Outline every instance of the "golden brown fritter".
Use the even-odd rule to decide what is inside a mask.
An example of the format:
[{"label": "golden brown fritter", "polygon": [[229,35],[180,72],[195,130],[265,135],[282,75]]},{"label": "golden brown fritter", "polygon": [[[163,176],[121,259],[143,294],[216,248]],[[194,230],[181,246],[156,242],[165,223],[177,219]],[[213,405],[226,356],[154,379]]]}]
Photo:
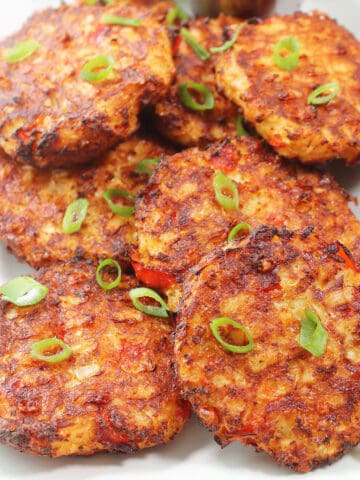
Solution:
[{"label": "golden brown fritter", "polygon": [[[360,224],[348,206],[349,197],[328,174],[322,174],[316,170],[282,161],[260,140],[248,136],[224,141],[202,150],[196,148],[187,150],[162,160],[152,176],[149,184],[138,200],[135,215],[135,224],[138,234],[138,250],[132,253],[135,269],[141,281],[160,288],[167,288],[177,281],[181,283],[184,273],[206,253],[225,240],[233,227],[240,222],[246,222],[254,227],[264,224],[318,232],[329,242],[338,240],[351,250],[356,259],[360,259]],[[237,210],[226,210],[217,202],[213,186],[214,176],[220,170],[235,183],[239,196],[239,206]]]},{"label": "golden brown fritter", "polygon": [[[243,109],[244,116],[271,145],[283,156],[298,159],[305,163],[326,162],[334,158],[343,158],[349,164],[355,164],[360,158],[360,44],[351,34],[324,14],[316,12],[311,15],[299,12],[289,16],[274,16],[256,25],[246,25],[233,49],[222,56],[217,65],[217,79],[218,85],[230,99]],[[298,66],[292,71],[281,70],[273,61],[273,51],[277,41],[290,36],[295,37],[300,44],[300,56]],[[316,106],[307,104],[308,95],[317,88],[330,82],[338,82],[340,86],[340,93],[327,104]]]},{"label": "golden brown fritter", "polygon": [[[129,137],[138,127],[138,114],[143,106],[154,103],[166,93],[171,81],[174,68],[166,29],[157,22],[158,14],[147,7],[131,6],[108,6],[106,15],[140,19],[142,23],[137,27],[102,24],[105,10],[102,6],[62,6],[58,9],[50,9],[34,14],[21,30],[0,44],[0,58],[10,48],[23,40],[34,39],[41,45],[35,53],[21,62],[10,64],[1,58],[0,67],[2,74],[0,81],[0,147],[10,156],[23,163],[30,163],[39,167],[72,165],[89,161],[110,149],[119,141]],[[80,78],[84,64],[99,55],[111,56],[114,61],[113,70],[107,79],[97,82],[89,82]]]},{"label": "golden brown fritter", "polygon": [[[186,283],[185,294],[178,318],[175,346],[175,355],[183,394],[191,403],[203,424],[215,433],[216,440],[224,447],[235,439],[266,452],[281,464],[302,472],[336,460],[360,441],[360,351],[359,330],[360,308],[360,273],[344,263],[341,244],[330,245],[314,236],[293,235],[287,231],[261,227],[248,238],[219,248],[202,260]],[[248,353],[233,353],[224,348],[215,338],[210,329],[210,321],[220,317],[228,317],[248,328],[254,342],[254,349]],[[316,314],[328,335],[325,351],[319,358],[301,347],[298,339],[305,308]],[[243,345],[248,343],[236,329],[226,331],[221,329],[222,338],[230,344]]]},{"label": "golden brown fritter", "polygon": [[[173,37],[173,54],[176,71],[176,77],[167,96],[156,104],[155,111],[155,123],[158,129],[164,136],[177,143],[186,146],[205,145],[213,141],[221,140],[230,135],[236,135],[236,121],[238,114],[238,107],[218,92],[215,81],[215,62],[218,54],[213,54],[209,60],[202,61],[178,32]],[[190,20],[187,27],[190,33],[201,46],[208,50],[212,47],[218,47],[231,38],[239,25],[241,24],[240,20],[222,15],[216,19],[212,19],[200,17],[194,20]],[[194,111],[183,105],[179,92],[179,86],[186,82],[195,82],[207,86],[214,96],[215,106],[212,110],[200,111]]]},{"label": "golden brown fritter", "polygon": [[[1,327],[0,350],[0,441],[28,453],[56,457],[66,455],[88,455],[102,451],[129,452],[165,443],[181,430],[189,412],[187,404],[180,400],[173,370],[173,346],[171,340],[171,326],[168,320],[148,316],[134,309],[127,291],[137,283],[131,277],[125,278],[120,287],[107,292],[98,285],[95,279],[95,269],[82,262],[70,264],[63,264],[44,270],[34,277],[49,288],[48,296],[40,303],[31,307],[17,307],[4,301],[0,301],[0,323]],[[33,359],[30,353],[31,346],[34,342],[53,337],[63,340],[74,351],[68,360],[55,364]]]},{"label": "golden brown fritter", "polygon": [[[97,260],[109,257],[127,261],[129,247],[136,241],[133,218],[125,218],[113,213],[103,197],[103,193],[109,189],[119,189],[126,190],[134,196],[147,185],[148,175],[136,173],[136,164],[145,158],[159,157],[166,148],[157,142],[144,136],[136,135],[120,145],[92,166],[82,166],[72,169],[39,170],[30,166],[19,165],[9,160],[0,159],[0,238],[18,258],[37,268],[59,261],[67,261],[74,257]],[[87,198],[89,205],[86,218],[79,232],[69,235],[63,233],[62,222],[67,206],[77,198]],[[119,204],[124,203],[124,198],[119,198]]]}]

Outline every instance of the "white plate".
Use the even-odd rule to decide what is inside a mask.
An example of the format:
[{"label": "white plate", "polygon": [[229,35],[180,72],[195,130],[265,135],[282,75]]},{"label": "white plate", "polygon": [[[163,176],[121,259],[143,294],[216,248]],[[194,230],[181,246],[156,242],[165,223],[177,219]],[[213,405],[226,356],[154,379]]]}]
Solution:
[{"label": "white plate", "polygon": [[[276,465],[264,454],[258,454],[253,449],[242,447],[239,443],[235,443],[222,450],[215,444],[210,435],[194,419],[189,422],[184,431],[167,446],[152,449],[131,456],[119,455],[98,455],[88,458],[52,459],[32,457],[0,445],[0,480],[70,480],[79,478],[109,480],[148,479],[165,480],[176,480],[194,478],[198,480],[253,479],[267,479],[279,476],[285,479],[294,478],[294,474]],[[327,12],[334,17],[360,37],[360,0],[279,0],[277,9],[282,13],[287,13],[297,8],[309,11],[316,8]],[[35,10],[60,4],[59,0],[1,0],[3,7],[0,19],[0,31],[2,36],[10,33],[20,27],[23,21]],[[352,452],[330,467],[320,469],[306,475],[306,480],[357,479],[360,465],[360,448],[355,448]],[[0,284],[15,276],[32,271],[27,267],[20,264],[9,254],[0,241]],[[349,169],[338,163],[332,169],[338,181],[354,195],[360,196],[360,169]],[[354,210],[360,219],[360,208],[354,207]]]}]

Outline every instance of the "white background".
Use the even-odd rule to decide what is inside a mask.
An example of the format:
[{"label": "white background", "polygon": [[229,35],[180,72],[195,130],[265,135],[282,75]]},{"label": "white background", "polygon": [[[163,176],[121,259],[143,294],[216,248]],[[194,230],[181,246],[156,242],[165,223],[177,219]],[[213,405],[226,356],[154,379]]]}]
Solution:
[{"label": "white background", "polygon": [[[239,443],[234,443],[222,451],[215,443],[207,432],[193,418],[181,434],[167,446],[151,449],[131,456],[102,454],[87,458],[72,458],[52,459],[31,457],[4,446],[0,446],[0,480],[71,480],[81,477],[87,480],[97,479],[106,480],[150,479],[169,480],[192,479],[203,480],[253,480],[278,477],[285,479],[299,477],[299,475],[277,466],[264,454],[259,454],[249,448],[242,447]],[[279,0],[277,9],[282,13],[288,13],[299,7],[308,11],[315,8],[328,12],[351,30],[360,38],[360,0]],[[60,4],[58,0],[0,0],[3,8],[0,15],[0,32],[3,37],[19,28],[24,20],[35,10]],[[330,467],[320,469],[305,475],[306,480],[358,479],[360,468],[360,446],[345,457]],[[18,275],[31,271],[27,266],[21,265],[8,253],[0,241],[0,284]],[[354,195],[360,196],[360,167],[356,169],[345,168],[340,162],[331,168],[338,181]],[[360,208],[354,207],[354,210],[360,219]]]}]

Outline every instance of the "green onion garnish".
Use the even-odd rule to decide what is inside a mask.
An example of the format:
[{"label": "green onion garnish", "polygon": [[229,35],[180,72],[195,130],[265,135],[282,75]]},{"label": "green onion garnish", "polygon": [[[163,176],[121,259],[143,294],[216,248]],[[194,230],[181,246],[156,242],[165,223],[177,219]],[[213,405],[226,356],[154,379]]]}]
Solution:
[{"label": "green onion garnish", "polygon": [[[340,86],[338,82],[331,82],[319,87],[312,92],[308,95],[307,103],[311,105],[321,105],[329,102],[338,94],[340,90]],[[323,95],[328,92],[330,92],[326,95]]]},{"label": "green onion garnish", "polygon": [[304,309],[305,317],[301,319],[301,326],[299,338],[299,343],[301,347],[305,349],[311,353],[315,356],[320,357],[324,352],[326,347],[327,339],[327,332],[322,325],[320,320],[314,312]]},{"label": "green onion garnish", "polygon": [[135,171],[138,173],[144,173],[150,175],[151,175],[154,167],[158,164],[159,160],[158,158],[146,158],[136,164]]},{"label": "green onion garnish", "polygon": [[62,225],[63,232],[66,234],[71,234],[79,231],[86,217],[88,207],[89,203],[87,199],[82,198],[76,200],[69,204],[64,215]]},{"label": "green onion garnish", "polygon": [[247,223],[243,222],[236,225],[229,233],[227,241],[230,243],[236,236],[239,232],[241,232],[241,236],[248,235],[254,229]]},{"label": "green onion garnish", "polygon": [[87,5],[94,5],[100,2],[101,3],[107,5],[111,4],[112,2],[112,0],[86,0]]},{"label": "green onion garnish", "polygon": [[11,280],[0,288],[0,292],[2,295],[2,300],[10,302],[18,306],[28,306],[37,304],[45,298],[48,293],[48,288],[33,279],[33,278],[25,276],[20,276]]},{"label": "green onion garnish", "polygon": [[[165,301],[154,291],[148,288],[141,287],[130,290],[129,295],[135,308],[149,315],[165,318],[169,316],[168,312],[169,309]],[[147,305],[143,304],[139,299],[145,297],[150,298],[158,302],[161,306],[157,306]]]},{"label": "green onion garnish", "polygon": [[4,54],[4,59],[9,63],[16,63],[21,61],[31,56],[41,45],[35,40],[30,39],[26,41],[18,43]]},{"label": "green onion garnish", "polygon": [[[73,353],[71,348],[64,342],[55,337],[46,339],[36,342],[31,345],[31,355],[34,359],[44,361],[50,363],[59,363],[68,359]],[[61,349],[61,351],[57,353],[51,354],[51,351],[58,350],[59,346]]]},{"label": "green onion garnish", "polygon": [[166,19],[167,23],[168,26],[172,26],[177,19],[181,20],[185,20],[189,18],[188,14],[181,9],[180,7],[176,6],[175,6],[168,11]]},{"label": "green onion garnish", "polygon": [[132,26],[137,27],[135,26],[140,26],[142,23],[140,19],[132,19],[123,17],[115,16],[104,16],[101,21],[101,23],[106,24],[115,25]]},{"label": "green onion garnish", "polygon": [[236,186],[230,178],[226,176],[221,172],[217,172],[214,177],[213,181],[213,185],[215,192],[216,199],[221,206],[227,210],[237,210],[239,206],[239,201],[238,190]]},{"label": "green onion garnish", "polygon": [[240,114],[239,114],[236,121],[236,127],[237,135],[240,136],[248,136],[249,134],[246,130],[243,125],[243,116]]},{"label": "green onion garnish", "polygon": [[[210,324],[210,328],[215,338],[225,349],[235,353],[247,353],[253,350],[254,346],[254,342],[252,337],[249,331],[246,327],[230,318],[226,317],[220,317],[212,320]],[[248,344],[244,345],[237,345],[231,344],[225,341],[222,337],[219,328],[229,326],[241,331],[246,337]]]},{"label": "green onion garnish", "polygon": [[297,39],[293,36],[289,36],[282,39],[277,42],[274,48],[273,57],[275,64],[280,68],[284,70],[290,71],[296,68],[298,64],[299,60],[300,48],[300,44]]},{"label": "green onion garnish", "polygon": [[182,27],[180,31],[181,36],[182,36],[187,43],[201,60],[204,61],[209,59],[211,55],[210,54],[204,47],[199,44],[185,27]]},{"label": "green onion garnish", "polygon": [[[118,286],[121,280],[122,275],[122,271],[120,266],[119,263],[112,259],[104,259],[98,266],[96,272],[96,279],[98,284],[105,290],[110,290]],[[102,271],[105,267],[109,267],[107,266],[115,267],[115,268],[117,272],[117,277],[111,282],[104,282],[102,278]]]},{"label": "green onion garnish", "polygon": [[[204,85],[194,82],[187,82],[179,85],[179,93],[182,103],[187,107],[193,110],[199,111],[210,110],[214,109],[215,102],[214,97],[210,89]],[[198,103],[193,97],[190,92],[192,90],[197,92],[201,95],[202,99],[202,103]]]},{"label": "green onion garnish", "polygon": [[103,196],[108,205],[112,211],[114,213],[122,217],[128,218],[132,216],[134,212],[135,208],[134,206],[128,206],[130,207],[122,206],[118,205],[113,202],[112,198],[118,196],[123,197],[129,200],[134,203],[134,197],[128,192],[124,190],[116,189],[110,189],[103,192]]},{"label": "green onion garnish", "polygon": [[98,55],[86,63],[83,68],[80,75],[81,79],[90,82],[99,82],[105,80],[111,73],[115,64],[115,60],[111,56],[105,55]]},{"label": "green onion garnish", "polygon": [[224,52],[232,47],[236,42],[243,25],[240,25],[235,32],[233,36],[230,40],[226,41],[225,43],[218,47],[214,47],[210,48],[210,52],[213,53],[219,53]]}]

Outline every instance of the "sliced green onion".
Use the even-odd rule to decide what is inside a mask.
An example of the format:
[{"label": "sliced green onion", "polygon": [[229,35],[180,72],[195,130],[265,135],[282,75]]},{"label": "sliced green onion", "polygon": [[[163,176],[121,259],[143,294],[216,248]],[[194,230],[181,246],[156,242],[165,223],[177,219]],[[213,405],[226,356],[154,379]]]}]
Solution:
[{"label": "sliced green onion", "polygon": [[240,231],[242,235],[240,236],[247,235],[254,229],[247,223],[243,222],[236,225],[229,233],[227,241],[230,243],[236,236]]},{"label": "sliced green onion", "polygon": [[[31,355],[34,359],[44,361],[50,363],[59,363],[68,359],[73,353],[71,348],[64,342],[55,337],[46,339],[36,342],[31,345]],[[53,350],[58,347],[62,348],[59,353],[51,354],[49,353]]]},{"label": "sliced green onion", "polygon": [[127,207],[118,205],[113,202],[112,197],[120,196],[130,200],[134,203],[134,197],[128,192],[124,190],[116,189],[111,189],[104,191],[103,196],[108,205],[112,211],[114,213],[122,217],[128,218],[132,216],[134,212],[135,208],[134,206]]},{"label": "sliced green onion", "polygon": [[205,61],[209,59],[211,55],[210,54],[204,47],[199,44],[185,27],[182,27],[180,31],[181,36],[183,37],[186,42],[192,49],[197,56],[203,61]]},{"label": "sliced green onion", "polygon": [[[210,89],[204,85],[194,82],[187,82],[179,85],[179,93],[182,103],[187,107],[193,110],[199,111],[210,110],[214,109],[215,102],[214,97]],[[198,103],[193,97],[190,92],[192,90],[197,92],[201,95],[203,103]]]},{"label": "sliced green onion", "polygon": [[[168,312],[169,309],[165,301],[154,291],[148,288],[141,287],[130,290],[129,295],[135,308],[149,315],[165,318],[169,316]],[[150,298],[158,302],[161,306],[144,305],[139,299],[145,297]]]},{"label": "sliced green onion", "polygon": [[87,5],[94,5],[100,2],[101,3],[107,5],[111,4],[112,2],[112,0],[88,0],[86,1]]},{"label": "sliced green onion", "polygon": [[181,9],[180,7],[176,6],[175,6],[168,11],[166,19],[167,23],[168,26],[172,26],[175,21],[175,20],[179,19],[180,20],[185,20],[189,18],[188,14]]},{"label": "sliced green onion", "polygon": [[243,25],[240,25],[235,32],[232,38],[224,43],[220,46],[218,47],[214,47],[210,48],[210,52],[213,53],[219,53],[224,52],[232,47],[236,42],[241,30],[243,27]]},{"label": "sliced green onion", "polygon": [[[275,64],[280,68],[284,70],[290,71],[296,68],[298,64],[299,60],[300,50],[300,44],[297,39],[293,36],[289,36],[282,39],[277,42],[274,48],[273,57]],[[283,55],[286,50],[287,54]]]},{"label": "sliced green onion", "polygon": [[111,73],[113,69],[115,62],[112,56],[105,55],[98,55],[86,63],[83,68],[80,75],[81,79],[90,82],[99,82],[105,80]]},{"label": "sliced green onion", "polygon": [[101,21],[101,23],[106,24],[114,25],[135,26],[133,27],[140,26],[143,22],[139,19],[132,19],[123,17],[115,16],[104,16]]},{"label": "sliced green onion", "polygon": [[[253,350],[254,346],[254,342],[252,336],[249,331],[246,327],[230,318],[226,317],[220,317],[212,320],[210,324],[210,328],[215,338],[225,349],[235,353],[247,353]],[[229,325],[241,331],[246,337],[248,341],[248,344],[242,346],[231,344],[225,341],[222,337],[220,332],[220,328]]]},{"label": "sliced green onion", "polygon": [[246,130],[243,125],[243,116],[240,114],[239,114],[236,121],[236,125],[237,135],[240,136],[248,136],[249,134]]},{"label": "sliced green onion", "polygon": [[99,0],[86,0],[87,5],[93,5],[99,2]]},{"label": "sliced green onion", "polygon": [[30,39],[26,41],[18,43],[4,54],[4,59],[9,63],[16,63],[21,61],[31,56],[41,45],[35,40]]},{"label": "sliced green onion", "polygon": [[[329,102],[338,94],[340,90],[340,86],[338,82],[331,82],[319,87],[309,94],[307,101],[308,104],[315,105],[321,105]],[[326,95],[323,95],[327,92],[330,92]]]},{"label": "sliced green onion", "polygon": [[306,317],[301,319],[301,326],[299,338],[299,343],[301,347],[305,349],[311,353],[315,356],[320,357],[324,352],[326,347],[327,339],[328,334],[317,315],[313,312],[305,309],[304,312]]},{"label": "sliced green onion", "polygon": [[[214,177],[213,181],[213,185],[215,192],[216,199],[221,206],[227,210],[237,210],[239,206],[239,199],[238,190],[236,186],[232,180],[221,172],[217,172]],[[227,194],[223,193],[225,189],[231,196]]]},{"label": "sliced green onion", "polygon": [[76,200],[69,204],[64,215],[62,225],[63,232],[66,234],[71,234],[79,231],[86,217],[88,207],[89,203],[87,199],[82,198]]},{"label": "sliced green onion", "polygon": [[[104,259],[98,266],[96,272],[96,279],[98,284],[105,290],[110,290],[118,286],[121,280],[122,275],[122,271],[120,266],[119,263],[112,259]],[[115,267],[115,268],[117,272],[117,277],[113,281],[108,283],[103,281],[102,276],[102,271],[105,267],[109,267],[107,266]]]},{"label": "sliced green onion", "polygon": [[159,160],[158,158],[146,158],[136,164],[135,171],[138,173],[144,173],[150,175],[151,175],[154,167],[158,164]]},{"label": "sliced green onion", "polygon": [[48,288],[33,279],[33,278],[25,276],[20,276],[11,280],[0,288],[0,293],[3,295],[2,300],[10,302],[18,306],[28,306],[37,304],[45,298],[48,293]]}]

